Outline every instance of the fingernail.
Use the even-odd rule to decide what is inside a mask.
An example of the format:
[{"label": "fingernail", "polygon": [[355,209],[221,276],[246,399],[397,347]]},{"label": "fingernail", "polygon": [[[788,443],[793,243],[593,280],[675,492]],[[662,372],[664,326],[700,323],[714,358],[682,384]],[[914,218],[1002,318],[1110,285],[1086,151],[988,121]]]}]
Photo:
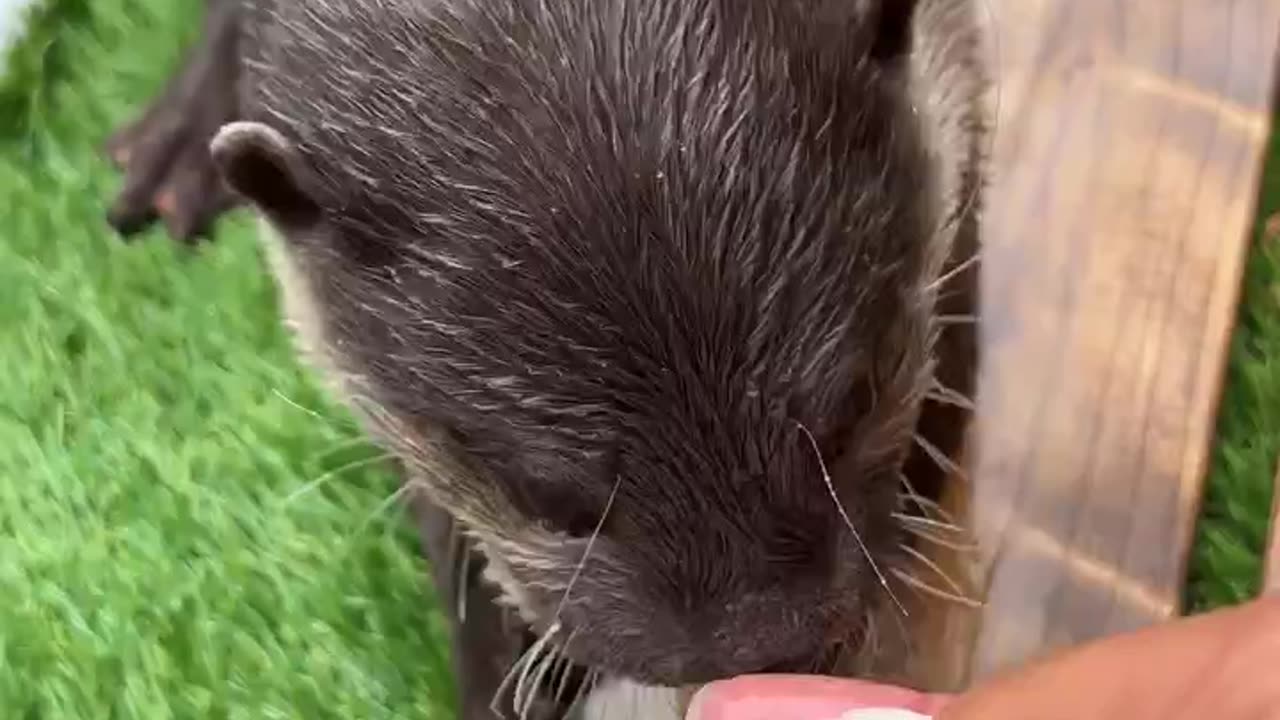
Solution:
[{"label": "fingernail", "polygon": [[781,717],[790,720],[930,720],[930,716],[915,711],[932,711],[935,704],[930,698],[908,690],[851,680],[797,676],[754,676],[713,682],[704,686],[690,699],[684,720],[776,720]]},{"label": "fingernail", "polygon": [[865,708],[847,711],[836,720],[930,720],[930,717],[913,711],[895,708]]}]

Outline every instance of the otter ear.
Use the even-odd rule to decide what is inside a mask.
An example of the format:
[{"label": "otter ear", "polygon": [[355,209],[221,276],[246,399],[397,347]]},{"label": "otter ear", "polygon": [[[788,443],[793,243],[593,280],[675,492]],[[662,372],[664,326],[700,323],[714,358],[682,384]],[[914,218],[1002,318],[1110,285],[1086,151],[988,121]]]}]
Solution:
[{"label": "otter ear", "polygon": [[915,16],[918,0],[877,0],[875,9],[875,37],[871,50],[872,57],[884,61],[893,61],[909,53],[912,48]]},{"label": "otter ear", "polygon": [[280,132],[264,124],[255,122],[233,122],[222,126],[209,145],[214,162],[227,185],[255,206],[266,216],[286,229],[297,229],[315,224],[320,218],[320,206],[304,187],[305,171],[292,145]]}]

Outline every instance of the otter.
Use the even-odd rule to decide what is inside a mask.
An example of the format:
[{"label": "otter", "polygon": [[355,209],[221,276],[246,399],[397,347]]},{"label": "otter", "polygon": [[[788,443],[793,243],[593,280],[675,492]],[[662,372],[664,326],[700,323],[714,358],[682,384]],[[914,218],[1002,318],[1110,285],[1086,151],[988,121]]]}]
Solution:
[{"label": "otter", "polygon": [[938,465],[959,447],[976,362],[978,224],[984,175],[981,36],[968,0],[209,0],[201,39],[150,108],[106,143],[125,179],[107,218],[126,237],[162,219],[177,240],[197,240],[233,206],[254,210],[298,349],[401,463],[437,587],[452,625],[461,717],[679,717],[682,692],[707,681],[750,672],[858,672],[872,617],[901,605],[913,517],[937,490]]}]

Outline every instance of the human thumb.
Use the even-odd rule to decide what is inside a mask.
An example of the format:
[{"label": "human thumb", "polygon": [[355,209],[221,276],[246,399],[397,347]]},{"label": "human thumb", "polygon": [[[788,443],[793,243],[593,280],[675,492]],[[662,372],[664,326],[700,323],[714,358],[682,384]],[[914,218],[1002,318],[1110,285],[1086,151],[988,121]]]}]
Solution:
[{"label": "human thumb", "polygon": [[852,720],[927,720],[943,703],[944,698],[897,687],[856,680],[800,675],[750,675],[707,684],[692,699],[685,720]]}]

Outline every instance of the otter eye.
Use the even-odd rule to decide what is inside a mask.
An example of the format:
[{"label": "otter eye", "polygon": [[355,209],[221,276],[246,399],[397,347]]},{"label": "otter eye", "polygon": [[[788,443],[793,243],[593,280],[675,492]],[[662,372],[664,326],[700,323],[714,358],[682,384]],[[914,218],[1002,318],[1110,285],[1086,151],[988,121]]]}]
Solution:
[{"label": "otter eye", "polygon": [[560,529],[566,534],[576,539],[585,539],[590,537],[595,531],[600,519],[584,512],[577,512],[566,516]]},{"label": "otter eye", "polygon": [[575,539],[586,539],[594,533],[600,522],[605,500],[596,498],[594,494],[570,483],[552,482],[540,479],[529,483],[522,483],[519,503],[529,518],[556,532],[563,533]]},{"label": "otter eye", "polygon": [[577,489],[565,487],[552,486],[526,490],[521,503],[531,519],[536,521],[553,531],[563,533],[575,539],[585,539],[593,534],[600,520],[599,511],[593,508],[594,503],[586,502]]}]

